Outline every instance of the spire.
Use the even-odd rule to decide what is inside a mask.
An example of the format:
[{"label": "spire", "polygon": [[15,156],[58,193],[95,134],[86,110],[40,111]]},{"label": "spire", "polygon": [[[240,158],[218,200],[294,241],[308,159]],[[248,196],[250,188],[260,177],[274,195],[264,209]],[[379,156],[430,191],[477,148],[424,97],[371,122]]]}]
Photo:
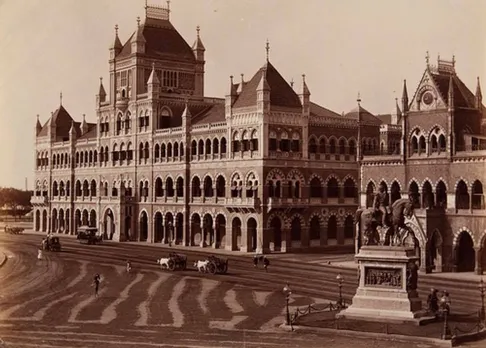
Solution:
[{"label": "spire", "polygon": [[62,106],[62,100],[63,96],[62,95],[62,90],[60,93],[60,106]]},{"label": "spire", "polygon": [[231,75],[230,78],[230,84],[229,91],[228,95],[233,96],[237,95],[237,89],[233,81],[233,75]]},{"label": "spire", "polygon": [[75,125],[74,120],[72,120],[71,125],[71,127],[69,131],[69,135],[70,137],[74,137],[76,136]]},{"label": "spire", "polygon": [[200,27],[199,24],[196,28],[196,30],[197,34],[196,39],[192,47],[193,51],[205,51],[205,48],[200,37]]},{"label": "spire", "polygon": [[103,85],[103,79],[104,78],[100,77],[100,83],[99,92],[99,96],[103,99],[105,96],[106,98],[106,92]]},{"label": "spire", "polygon": [[360,104],[362,100],[361,99],[360,92],[358,92],[357,100],[358,106],[358,113],[359,111],[359,110],[361,106]]},{"label": "spire", "polygon": [[266,69],[262,69],[261,72],[261,78],[257,88],[257,91],[270,91],[270,87],[267,81],[266,76],[267,71]]},{"label": "spire", "polygon": [[395,105],[391,113],[391,124],[399,124],[400,117],[401,115],[401,111],[398,102],[398,98],[395,97]]},{"label": "spire", "polygon": [[245,84],[244,78],[244,74],[242,74],[244,73],[240,74],[241,78],[241,81],[239,85],[238,84],[237,93],[240,94],[243,90],[243,88]]},{"label": "spire", "polygon": [[266,61],[269,62],[269,54],[270,48],[269,41],[267,38],[266,44],[266,48],[265,46],[266,52]]},{"label": "spire", "polygon": [[304,73],[302,76],[302,95],[307,96],[311,95],[310,94],[310,92],[305,80],[306,75]]},{"label": "spire", "polygon": [[191,118],[191,114],[188,106],[188,101],[186,97],[185,103],[185,107],[181,117],[184,119],[184,118],[189,119]]},{"label": "spire", "polygon": [[426,58],[425,56],[426,62],[426,64],[427,70],[430,66],[430,58],[429,51],[426,51]]},{"label": "spire", "polygon": [[409,102],[407,88],[406,81],[405,78],[403,83],[402,102],[402,112],[408,112],[409,108]]},{"label": "spire", "polygon": [[290,82],[290,85],[293,90],[294,82],[293,77]]},{"label": "spire", "polygon": [[477,78],[477,84],[475,96],[476,101],[476,108],[482,108],[482,93],[480,84],[480,80],[478,76]]},{"label": "spire", "polygon": [[36,129],[36,134],[37,134],[41,131],[42,127],[42,126],[39,119],[39,114],[37,114]]},{"label": "spire", "polygon": [[454,88],[453,75],[450,75],[449,81],[448,98],[449,111],[455,110],[454,109]]},{"label": "spire", "polygon": [[84,134],[88,132],[88,125],[85,119],[85,114],[83,114],[83,120],[81,126],[81,133]]},{"label": "spire", "polygon": [[151,73],[147,82],[148,85],[152,84],[153,85],[160,85],[160,81],[156,73],[155,68],[155,62],[153,62],[152,65],[152,69]]},{"label": "spire", "polygon": [[117,50],[121,50],[123,46],[119,38],[118,34],[118,30],[119,28],[117,23],[115,26],[115,39],[113,44],[111,48],[117,51]]}]

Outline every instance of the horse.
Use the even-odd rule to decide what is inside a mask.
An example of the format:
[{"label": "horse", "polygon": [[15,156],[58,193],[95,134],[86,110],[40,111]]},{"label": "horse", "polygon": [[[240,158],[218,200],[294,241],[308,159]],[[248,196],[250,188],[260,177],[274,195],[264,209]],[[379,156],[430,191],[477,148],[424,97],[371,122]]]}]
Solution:
[{"label": "horse", "polygon": [[158,264],[163,268],[169,268],[169,264],[170,258],[161,258],[157,260],[157,264]]},{"label": "horse", "polygon": [[205,260],[203,261],[199,260],[194,262],[194,267],[197,268],[198,272],[202,272],[207,273],[208,270],[209,260]]},{"label": "horse", "polygon": [[[391,207],[391,213],[386,218],[387,225],[390,226],[383,242],[384,245],[402,245],[405,238],[399,238],[400,229],[407,229],[405,222],[405,217],[410,218],[413,213],[413,203],[407,198],[403,198],[395,201]],[[381,220],[379,216],[377,217],[373,208],[369,208],[365,209],[359,209],[356,211],[355,220],[358,225],[360,235],[363,235],[364,239],[364,245],[376,245],[380,243],[380,238],[377,229],[381,224]]]}]

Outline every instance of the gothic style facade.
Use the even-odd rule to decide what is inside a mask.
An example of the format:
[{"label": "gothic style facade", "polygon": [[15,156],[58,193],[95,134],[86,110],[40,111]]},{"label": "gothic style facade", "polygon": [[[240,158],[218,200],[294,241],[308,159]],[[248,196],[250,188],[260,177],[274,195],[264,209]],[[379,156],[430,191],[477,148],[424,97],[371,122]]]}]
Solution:
[{"label": "gothic style facade", "polygon": [[298,89],[287,82],[269,60],[268,56],[262,67],[248,80],[235,81],[231,77],[226,98],[209,98],[204,95],[205,49],[197,28],[197,37],[191,48],[170,23],[168,8],[147,6],[145,19],[123,45],[117,34],[110,50],[110,77],[108,94],[101,80],[97,98],[96,123],[76,122],[61,104],[43,126],[36,121],[36,185],[34,198],[34,230],[74,234],[79,225],[96,226],[107,238],[119,241],[133,240],[152,243],[174,242],[185,246],[196,245],[244,251],[260,250],[264,252],[314,248],[353,249],[354,238],[353,216],[358,206],[359,166],[357,159],[361,152],[361,142],[365,145],[364,152],[379,150],[381,120],[359,106],[347,114],[340,115],[312,102],[304,75]]},{"label": "gothic style facade", "polygon": [[486,266],[486,214],[483,189],[483,183],[486,179],[486,119],[479,79],[474,93],[463,83],[456,73],[455,60],[449,61],[439,59],[436,66],[430,65],[427,53],[427,65],[420,82],[410,102],[407,91],[406,83],[404,83],[401,109],[397,102],[396,110],[390,115],[377,115],[383,122],[380,131],[380,148],[374,153],[365,154],[358,160],[361,166],[360,203],[361,207],[369,207],[379,184],[383,182],[388,190],[391,202],[411,192],[414,198],[415,214],[407,223],[415,234],[415,244],[421,259],[421,268],[425,271],[475,271],[481,274]]}]

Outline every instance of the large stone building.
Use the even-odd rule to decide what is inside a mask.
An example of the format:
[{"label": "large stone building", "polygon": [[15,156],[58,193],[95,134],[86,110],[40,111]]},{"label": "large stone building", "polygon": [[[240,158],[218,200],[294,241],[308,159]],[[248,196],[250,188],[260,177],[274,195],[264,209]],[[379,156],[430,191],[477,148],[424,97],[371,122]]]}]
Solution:
[{"label": "large stone building", "polygon": [[428,271],[475,271],[480,274],[486,266],[486,214],[482,181],[486,181],[486,118],[479,80],[474,94],[455,73],[455,58],[448,62],[439,58],[436,66],[431,65],[427,54],[426,67],[417,89],[410,101],[404,82],[401,108],[397,104],[396,111],[390,115],[377,116],[383,120],[380,133],[380,147],[376,153],[365,154],[361,159],[360,206],[371,206],[372,197],[380,183],[384,183],[392,202],[410,192],[415,202],[415,214],[407,223],[415,232],[415,243],[421,259],[421,269]]},{"label": "large stone building", "polygon": [[209,98],[204,95],[205,50],[197,27],[197,36],[191,48],[169,21],[169,8],[147,6],[145,19],[123,45],[117,33],[110,51],[110,75],[108,94],[101,80],[96,102],[96,123],[74,121],[62,103],[43,126],[37,120],[36,131],[35,211],[34,230],[73,234],[80,225],[97,226],[108,238],[120,241],[132,240],[166,244],[170,239],[181,245],[196,245],[244,251],[286,251],[311,247],[352,249],[354,240],[353,217],[358,204],[358,158],[362,152],[358,135],[366,146],[364,152],[378,149],[381,121],[360,106],[346,114],[338,114],[312,102],[304,76],[296,89],[285,80],[269,60],[267,42],[267,59],[249,80],[230,78],[226,98]]}]

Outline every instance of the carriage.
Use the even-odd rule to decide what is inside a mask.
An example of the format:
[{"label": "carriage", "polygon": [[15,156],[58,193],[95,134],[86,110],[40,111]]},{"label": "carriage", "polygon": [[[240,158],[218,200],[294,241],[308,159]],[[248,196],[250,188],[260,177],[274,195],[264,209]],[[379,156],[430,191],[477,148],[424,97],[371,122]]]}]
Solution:
[{"label": "carriage", "polygon": [[4,232],[11,234],[20,234],[24,232],[24,229],[20,227],[15,227],[5,226]]},{"label": "carriage", "polygon": [[226,274],[228,269],[228,259],[224,259],[214,256],[209,256],[207,260],[209,261],[207,268],[210,273],[213,274],[219,273],[220,274]]},{"label": "carriage", "polygon": [[187,256],[180,254],[174,253],[170,253],[167,261],[166,266],[169,270],[173,271],[177,269],[180,270],[185,270],[187,266]]},{"label": "carriage", "polygon": [[41,247],[42,245],[42,250],[47,251],[61,251],[61,245],[59,237],[52,237],[50,236],[45,239],[42,242]]},{"label": "carriage", "polygon": [[94,245],[102,243],[103,239],[102,235],[99,233],[97,228],[86,226],[82,226],[77,229],[77,238],[81,244],[86,244],[90,245],[92,244]]}]

